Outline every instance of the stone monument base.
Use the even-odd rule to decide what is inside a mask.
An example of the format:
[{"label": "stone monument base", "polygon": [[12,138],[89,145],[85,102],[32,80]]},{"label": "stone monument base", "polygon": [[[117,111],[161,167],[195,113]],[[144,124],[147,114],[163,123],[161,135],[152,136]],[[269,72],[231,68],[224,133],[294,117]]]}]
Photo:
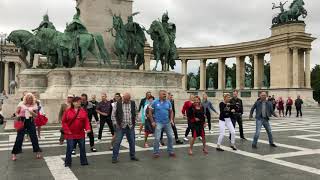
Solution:
[{"label": "stone monument base", "polygon": [[[183,103],[188,97],[187,93],[182,88],[182,75],[174,72],[160,72],[146,71],[132,70],[88,68],[74,68],[68,69],[65,68],[61,69],[46,70],[38,69],[26,69],[18,75],[18,80],[19,88],[15,100],[5,105],[6,106],[4,110],[7,117],[13,114],[16,106],[23,91],[34,92],[40,94],[40,98],[50,123],[58,122],[58,115],[60,106],[65,100],[68,94],[73,94],[79,96],[83,93],[88,94],[89,100],[92,95],[96,95],[99,101],[102,92],[107,93],[109,99],[113,98],[114,94],[118,92],[123,93],[128,92],[132,95],[132,99],[136,101],[137,106],[139,105],[140,99],[144,97],[147,91],[151,91],[154,96],[158,97],[159,90],[166,90],[171,92],[174,96],[176,104],[176,107],[182,107]],[[181,113],[177,113],[179,116]]]}]

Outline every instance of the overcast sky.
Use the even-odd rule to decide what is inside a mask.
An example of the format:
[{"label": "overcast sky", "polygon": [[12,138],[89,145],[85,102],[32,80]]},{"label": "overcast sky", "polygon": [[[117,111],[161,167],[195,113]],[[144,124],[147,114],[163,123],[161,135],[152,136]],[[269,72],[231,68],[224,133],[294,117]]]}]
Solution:
[{"label": "overcast sky", "polygon": [[[178,47],[186,47],[216,45],[220,45],[255,40],[268,37],[271,35],[270,29],[272,16],[280,10],[271,11],[272,2],[278,3],[280,0],[134,0],[134,11],[138,11],[142,13],[134,18],[136,21],[148,27],[154,19],[160,18],[163,13],[168,10],[171,22],[174,22],[177,26],[177,36],[176,43]],[[10,33],[14,29],[25,29],[30,30],[38,26],[42,19],[42,17],[48,10],[51,20],[58,29],[63,31],[66,23],[71,21],[74,14],[75,0],[0,0],[0,32]],[[313,37],[320,37],[320,0],[305,0],[306,5],[305,7],[308,11],[308,16],[305,21],[307,25],[307,32],[312,34]],[[320,64],[320,40],[316,40],[313,44],[312,59],[312,65]],[[189,63],[188,71],[195,71],[198,67],[200,63]],[[177,70],[181,69],[179,64]]]}]

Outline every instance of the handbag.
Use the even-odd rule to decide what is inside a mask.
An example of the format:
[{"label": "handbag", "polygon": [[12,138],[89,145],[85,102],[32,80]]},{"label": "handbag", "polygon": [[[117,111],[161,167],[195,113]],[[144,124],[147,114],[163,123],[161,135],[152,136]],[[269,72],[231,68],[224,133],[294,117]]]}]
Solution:
[{"label": "handbag", "polygon": [[22,118],[18,117],[14,122],[14,128],[15,128],[17,132],[23,129],[24,127],[24,120]]},{"label": "handbag", "polygon": [[[72,119],[68,125],[70,127],[73,123],[74,121],[77,117],[79,113],[80,109],[78,109],[76,114],[74,118]],[[62,127],[60,130],[61,134],[64,134],[64,130]]]}]

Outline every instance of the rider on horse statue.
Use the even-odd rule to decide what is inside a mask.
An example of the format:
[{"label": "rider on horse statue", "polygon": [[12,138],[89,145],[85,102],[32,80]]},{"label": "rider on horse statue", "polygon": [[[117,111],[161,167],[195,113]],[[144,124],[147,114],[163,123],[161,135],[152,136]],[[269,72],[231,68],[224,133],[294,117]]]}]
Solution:
[{"label": "rider on horse statue", "polygon": [[[134,13],[128,17],[128,21],[126,25],[125,26],[128,48],[128,56],[139,69],[139,66],[143,64],[144,64],[144,47],[146,39],[145,35],[140,25],[137,23],[133,21],[133,17],[138,14],[139,14],[139,12],[135,12],[137,13]],[[135,62],[135,56],[138,55],[137,60],[136,64]]]},{"label": "rider on horse statue", "polygon": [[65,31],[68,32],[77,32],[77,34],[86,33],[88,33],[88,31],[86,27],[82,22],[80,19],[80,10],[78,7],[76,8],[77,12],[73,17],[73,21],[69,24],[67,26]]},{"label": "rider on horse statue", "polygon": [[38,31],[42,29],[40,28],[47,28],[54,29],[55,31],[55,27],[52,22],[50,22],[48,14],[46,14],[43,16],[43,20],[40,24],[38,28],[31,30],[34,31]]},{"label": "rider on horse statue", "polygon": [[177,50],[175,43],[176,35],[176,25],[173,23],[169,23],[169,19],[168,12],[167,12],[163,14],[162,19],[162,25],[165,31],[169,38],[170,42],[170,55],[169,53],[170,60],[169,64],[172,70],[173,69],[174,69],[175,64],[176,65],[175,61],[178,57]]}]

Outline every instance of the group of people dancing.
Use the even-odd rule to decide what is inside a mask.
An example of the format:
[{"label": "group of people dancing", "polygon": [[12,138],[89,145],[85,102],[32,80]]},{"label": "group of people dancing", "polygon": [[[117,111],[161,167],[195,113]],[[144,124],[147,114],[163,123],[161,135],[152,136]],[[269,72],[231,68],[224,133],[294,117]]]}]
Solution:
[{"label": "group of people dancing", "polygon": [[[99,125],[98,142],[102,142],[102,134],[105,123],[109,126],[109,129],[112,136],[110,148],[113,152],[112,159],[112,163],[119,163],[119,153],[124,134],[129,144],[130,158],[133,161],[140,161],[136,156],[135,149],[136,138],[135,129],[136,123],[140,122],[139,126],[139,135],[144,128],[144,148],[150,148],[148,138],[152,133],[154,137],[153,148],[153,158],[160,158],[160,146],[164,146],[163,135],[165,133],[167,137],[167,150],[169,157],[176,157],[174,149],[174,139],[177,145],[185,143],[179,139],[175,121],[175,106],[173,94],[164,90],[160,90],[157,99],[149,92],[146,93],[146,97],[141,100],[138,108],[129,93],[120,94],[116,93],[113,99],[108,100],[106,92],[101,94],[101,102],[97,102],[94,95],[91,101],[88,101],[88,97],[85,93],[80,96],[68,95],[66,102],[61,107],[59,117],[62,126],[61,130],[60,144],[67,142],[65,166],[69,168],[72,164],[72,154],[75,154],[77,144],[80,150],[80,161],[81,165],[88,165],[85,146],[85,137],[88,136],[90,140],[90,151],[96,152],[92,120],[94,116]],[[214,108],[207,95],[203,94],[202,99],[200,96],[190,95],[190,99],[184,103],[181,113],[187,119],[188,125],[185,132],[184,141],[189,141],[188,155],[193,155],[193,146],[198,137],[202,142],[203,146],[202,150],[205,155],[209,154],[206,144],[205,126],[209,127],[209,133],[212,133],[211,116],[211,111],[215,112],[219,119],[219,134],[216,151],[225,151],[222,147],[226,127],[229,131],[230,147],[233,151],[237,151],[235,125],[239,125],[240,138],[246,140],[244,135],[242,122],[243,108],[242,100],[238,96],[238,92],[236,89],[232,95],[228,93],[223,94],[223,100],[219,105],[219,112]],[[30,93],[24,95],[22,103],[19,103],[16,113],[18,118],[24,122],[24,128],[17,132],[17,136],[15,144],[12,151],[12,160],[17,160],[16,155],[22,152],[22,144],[25,131],[29,134],[36,157],[41,158],[41,152],[36,131],[34,120],[39,114],[39,106],[34,95]],[[252,148],[257,148],[257,144],[260,132],[262,126],[264,126],[268,134],[270,147],[278,147],[274,144],[269,119],[272,115],[276,117],[272,102],[268,100],[266,92],[261,92],[259,98],[252,107],[249,118],[253,118],[254,111],[256,111],[256,132],[253,139]],[[188,135],[191,131],[192,138],[188,139]]]}]

